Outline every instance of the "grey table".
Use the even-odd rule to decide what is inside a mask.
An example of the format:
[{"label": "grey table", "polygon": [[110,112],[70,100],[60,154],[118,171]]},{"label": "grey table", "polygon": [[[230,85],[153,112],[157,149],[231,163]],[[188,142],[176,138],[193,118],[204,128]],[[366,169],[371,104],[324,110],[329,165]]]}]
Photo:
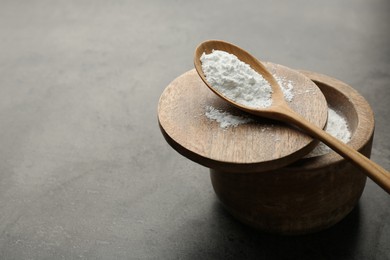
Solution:
[{"label": "grey table", "polygon": [[339,224],[319,233],[296,237],[284,237],[265,234],[246,227],[227,214],[215,196],[210,183],[207,169],[192,162],[176,153],[164,140],[158,127],[156,112],[158,99],[163,90],[175,77],[192,68],[192,55],[197,44],[206,39],[222,39],[242,46],[259,58],[299,69],[315,71],[340,79],[357,89],[372,106],[376,117],[376,128],[372,159],[390,170],[389,100],[390,96],[390,2],[386,0],[312,1],[56,1],[4,1],[0,4],[0,259],[390,259],[390,197],[369,180],[357,208]]}]

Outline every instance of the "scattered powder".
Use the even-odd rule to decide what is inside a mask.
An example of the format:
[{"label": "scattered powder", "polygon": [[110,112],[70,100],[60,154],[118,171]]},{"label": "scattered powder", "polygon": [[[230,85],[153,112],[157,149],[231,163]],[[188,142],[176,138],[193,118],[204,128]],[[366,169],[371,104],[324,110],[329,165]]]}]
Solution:
[{"label": "scattered powder", "polygon": [[217,109],[212,106],[208,106],[207,105],[205,114],[207,118],[217,121],[220,125],[221,128],[235,127],[241,124],[245,124],[254,121],[251,118],[242,116],[236,116],[229,113]]},{"label": "scattered powder", "polygon": [[200,59],[202,63],[202,69],[209,84],[224,96],[236,102],[249,107],[259,107],[264,108],[269,107],[272,103],[272,87],[260,74],[255,71],[247,64],[239,60],[235,55],[219,50],[214,50],[209,54],[203,53]]},{"label": "scattered powder", "polygon": [[[348,125],[344,117],[343,117],[330,107],[328,110],[328,120],[327,125],[325,131],[336,138],[345,143],[349,142],[351,138],[351,133]],[[211,106],[207,106],[205,114],[208,119],[217,121],[220,125],[221,128],[235,127],[239,125],[249,123],[255,121],[251,118],[242,116],[236,116],[224,111],[222,111]],[[305,158],[309,158],[323,155],[328,153],[333,150],[324,144],[325,143],[320,142],[316,148],[307,155],[306,154]],[[263,132],[267,129],[264,128],[260,130]],[[279,139],[274,141],[280,141]]]},{"label": "scattered powder", "polygon": [[[327,125],[325,129],[326,132],[336,138],[345,143],[349,142],[351,138],[351,133],[349,129],[348,125],[344,117],[343,117],[334,110],[330,108],[328,110],[328,120]],[[333,150],[324,144],[325,143],[320,142],[316,148],[307,155],[304,157],[307,158],[323,155],[328,153]]]},{"label": "scattered powder", "polygon": [[289,102],[291,102],[294,96],[293,89],[293,84],[292,80],[288,80],[284,77],[279,77],[278,75],[274,74],[273,75],[273,76],[281,88],[284,95],[285,100]]}]

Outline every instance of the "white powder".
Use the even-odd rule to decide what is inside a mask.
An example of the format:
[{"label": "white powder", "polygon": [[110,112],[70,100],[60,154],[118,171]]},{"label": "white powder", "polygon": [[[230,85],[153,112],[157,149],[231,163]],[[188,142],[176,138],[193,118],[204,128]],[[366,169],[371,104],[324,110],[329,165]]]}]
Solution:
[{"label": "white powder", "polygon": [[[330,108],[328,110],[328,118],[327,125],[325,129],[326,132],[336,138],[345,143],[349,142],[351,139],[351,133],[349,129],[348,123],[346,121],[344,117],[343,117],[334,110]],[[307,155],[304,157],[306,158],[318,156],[326,154],[333,150],[329,147],[324,144],[325,143],[320,142],[317,147],[313,150]]]},{"label": "white powder", "polygon": [[[247,117],[231,115],[230,113],[222,111],[211,106],[207,106],[205,110],[206,110],[205,114],[208,119],[217,121],[220,125],[221,128],[235,127],[239,125],[248,123],[254,121],[253,119]],[[293,90],[294,86],[292,81],[274,74],[274,78],[276,79],[282,90],[284,94],[285,101],[291,102],[294,96]]]},{"label": "white powder", "polygon": [[[328,110],[328,120],[327,125],[325,131],[336,138],[345,143],[349,142],[351,138],[351,133],[348,124],[344,118],[334,110],[330,107]],[[220,125],[221,128],[235,127],[239,125],[249,123],[255,121],[251,118],[242,116],[236,116],[224,111],[222,111],[211,106],[207,106],[205,114],[208,119],[217,121]],[[320,142],[314,150],[304,157],[309,158],[324,155],[332,151],[329,147],[324,144],[325,143]],[[264,131],[265,129],[260,130]]]},{"label": "white powder", "polygon": [[241,124],[245,124],[253,121],[253,119],[246,117],[233,115],[227,112],[222,111],[213,107],[214,106],[208,106],[207,105],[205,114],[207,118],[217,121],[220,125],[221,128],[235,127]]},{"label": "white powder", "polygon": [[272,87],[260,74],[255,71],[247,64],[241,61],[234,55],[223,51],[213,50],[212,53],[208,54],[203,53],[200,59],[202,63],[202,69],[209,84],[224,96],[236,102],[249,107],[259,107],[264,108],[269,107],[272,103]]},{"label": "white powder", "polygon": [[293,84],[292,80],[288,80],[284,77],[279,77],[278,75],[274,74],[273,75],[273,76],[277,82],[281,89],[284,95],[285,100],[289,102],[291,102],[294,96],[293,89]]}]

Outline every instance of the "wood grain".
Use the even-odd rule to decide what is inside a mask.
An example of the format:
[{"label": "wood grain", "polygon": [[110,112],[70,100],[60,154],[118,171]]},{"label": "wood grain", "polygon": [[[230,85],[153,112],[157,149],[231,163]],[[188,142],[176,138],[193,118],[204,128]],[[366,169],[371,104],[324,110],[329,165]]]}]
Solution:
[{"label": "wood grain", "polygon": [[[279,168],[292,163],[311,151],[318,142],[297,130],[284,124],[267,119],[259,118],[253,123],[246,124],[233,128],[224,129],[220,128],[217,122],[212,121],[205,116],[205,110],[207,106],[212,106],[218,109],[223,110],[235,115],[250,116],[228,104],[208,89],[195,71],[190,70],[179,77],[169,84],[161,95],[158,107],[158,117],[161,130],[168,143],[181,154],[192,160],[210,168],[229,171],[256,172]],[[271,63],[265,63],[266,67],[274,74],[292,81],[294,86],[294,98],[289,106],[308,120],[321,128],[325,126],[327,118],[327,103],[321,91],[310,79],[295,71],[283,66]]]}]

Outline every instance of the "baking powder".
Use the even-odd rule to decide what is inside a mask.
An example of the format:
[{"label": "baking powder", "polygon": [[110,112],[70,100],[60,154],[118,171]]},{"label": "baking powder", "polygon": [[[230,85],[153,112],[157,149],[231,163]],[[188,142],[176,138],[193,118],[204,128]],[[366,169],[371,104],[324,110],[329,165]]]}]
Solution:
[{"label": "baking powder", "polygon": [[[347,122],[344,117],[331,108],[329,108],[328,111],[328,118],[327,125],[325,129],[326,132],[336,138],[345,143],[349,142],[351,139],[351,133]],[[304,157],[306,158],[313,157],[323,155],[328,153],[333,150],[331,150],[328,146],[321,142],[309,153],[309,154]]]},{"label": "baking powder", "polygon": [[225,97],[237,103],[250,107],[257,107],[264,108],[269,107],[272,103],[272,87],[264,78],[247,64],[239,60],[235,55],[219,50],[214,50],[209,54],[203,53],[200,59],[202,63],[202,69],[208,82],[214,88]]},{"label": "baking powder", "polygon": [[227,112],[217,109],[212,106],[206,106],[206,111],[205,113],[206,117],[210,119],[210,120],[214,120],[219,123],[221,128],[224,128],[235,127],[239,125],[248,123],[254,121],[253,119],[248,117],[242,116],[233,115]]},{"label": "baking powder", "polygon": [[[348,124],[344,117],[333,109],[329,107],[328,112],[328,118],[327,125],[325,131],[334,137],[345,143],[349,142],[351,139],[351,132],[349,128]],[[208,119],[216,121],[219,123],[220,127],[226,129],[230,127],[236,127],[242,124],[246,124],[252,122],[256,122],[252,117],[233,115],[229,113],[215,108],[211,106],[207,106],[205,114]],[[309,154],[303,158],[309,158],[324,155],[332,151],[329,147],[324,144],[325,143],[320,142]]]}]

